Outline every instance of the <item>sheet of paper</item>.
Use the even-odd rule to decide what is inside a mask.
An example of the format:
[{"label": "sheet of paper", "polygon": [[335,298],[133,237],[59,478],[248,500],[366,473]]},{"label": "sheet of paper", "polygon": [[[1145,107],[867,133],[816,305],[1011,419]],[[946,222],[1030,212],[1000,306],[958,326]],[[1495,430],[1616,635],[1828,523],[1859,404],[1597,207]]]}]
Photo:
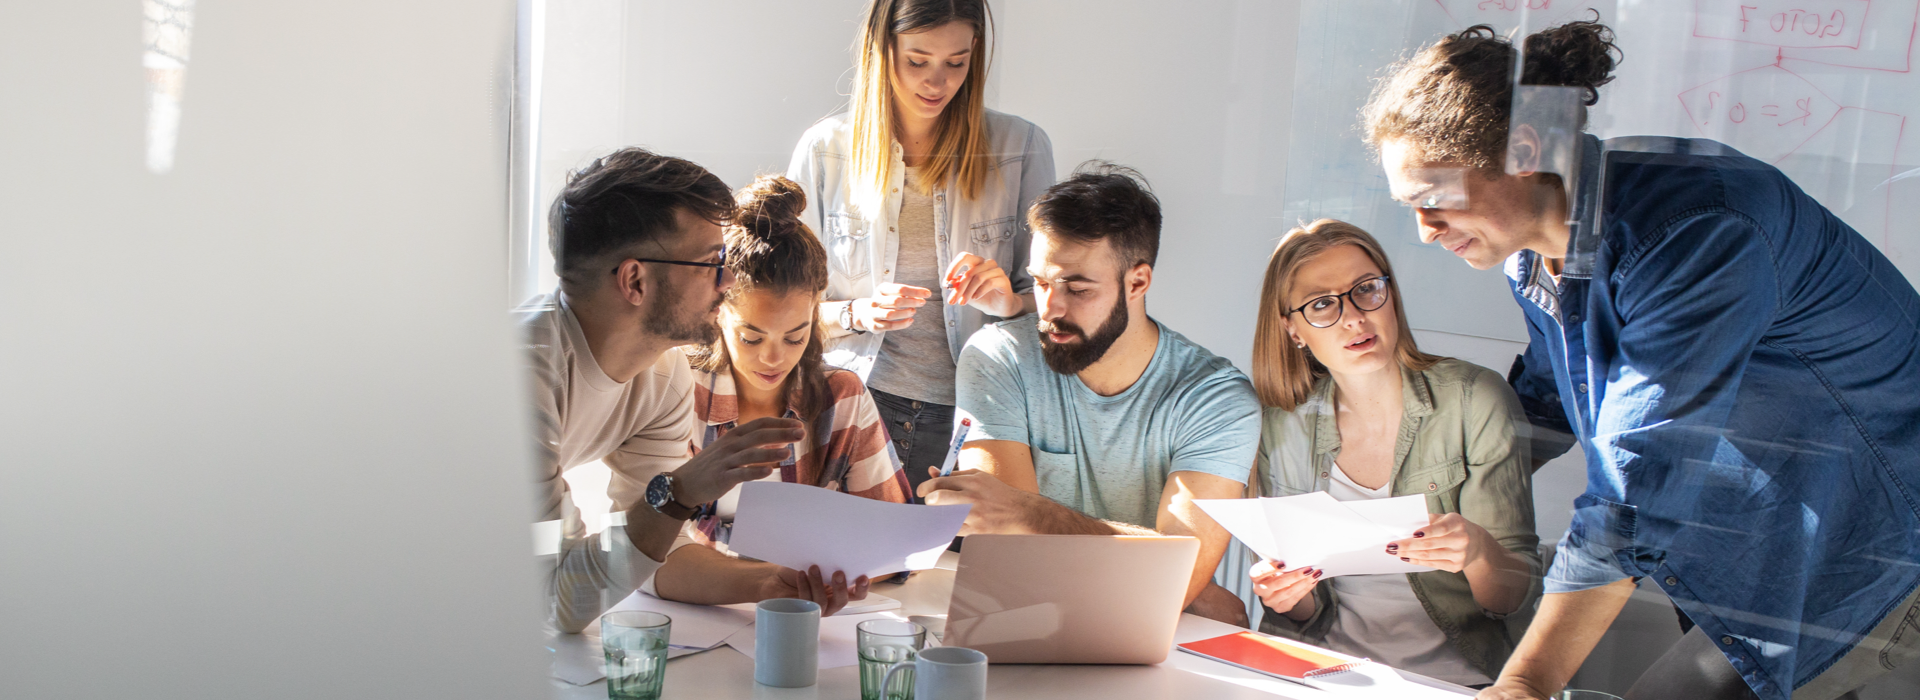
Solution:
[{"label": "sheet of paper", "polygon": [[[869,592],[866,597],[858,601],[851,601],[839,611],[834,616],[854,615],[900,609],[902,605],[900,601],[883,595]],[[745,611],[751,614],[757,610],[757,603],[741,603],[721,606]]]},{"label": "sheet of paper", "polygon": [[754,622],[755,616],[753,605],[747,604],[744,610],[734,606],[717,606],[699,605],[665,600],[636,591],[609,608],[608,612],[628,610],[640,610],[666,614],[672,621],[668,642],[675,646],[696,649],[706,649],[719,645],[729,636]]},{"label": "sheet of paper", "polygon": [[[552,657],[550,674],[555,678],[576,686],[591,684],[604,678],[604,654],[596,621],[580,634],[557,633],[550,635],[547,646]],[[703,648],[670,647],[668,653],[670,659],[706,651],[718,644]]]},{"label": "sheet of paper", "polygon": [[1340,502],[1323,491],[1292,496],[1254,499],[1204,499],[1195,501],[1207,514],[1261,556],[1282,562],[1289,570],[1309,565],[1326,571],[1326,576],[1418,572],[1432,569],[1403,562],[1383,551],[1387,543],[1410,536],[1413,531],[1428,523],[1425,497],[1420,495],[1365,501]]},{"label": "sheet of paper", "polygon": [[[854,665],[858,663],[856,626],[861,622],[876,619],[906,619],[895,612],[882,612],[851,616],[835,615],[821,620],[818,653],[819,668],[823,670]],[[755,650],[754,628],[750,626],[728,637],[725,643],[749,658],[754,658]]]},{"label": "sheet of paper", "polygon": [[735,553],[799,570],[818,564],[824,574],[842,570],[850,579],[862,574],[872,577],[903,571],[933,568],[959,530],[971,506],[962,505],[936,506],[888,503],[805,485],[773,482],[744,483],[729,545]]},{"label": "sheet of paper", "polygon": [[1335,694],[1341,698],[1352,698],[1356,700],[1459,700],[1472,696],[1474,691],[1464,687],[1402,673],[1391,667],[1368,660],[1342,666],[1332,672],[1311,674],[1303,680],[1309,686]]}]

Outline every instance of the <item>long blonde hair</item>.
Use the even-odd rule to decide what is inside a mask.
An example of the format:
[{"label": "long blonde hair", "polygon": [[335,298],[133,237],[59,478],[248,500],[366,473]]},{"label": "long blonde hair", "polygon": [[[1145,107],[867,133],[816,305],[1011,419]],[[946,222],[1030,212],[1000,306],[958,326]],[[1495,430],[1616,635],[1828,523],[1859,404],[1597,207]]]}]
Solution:
[{"label": "long blonde hair", "polygon": [[1252,379],[1262,405],[1293,411],[1311,396],[1318,381],[1329,374],[1328,369],[1306,350],[1295,346],[1286,330],[1285,317],[1290,305],[1287,295],[1293,279],[1302,268],[1324,252],[1345,244],[1359,247],[1387,277],[1398,332],[1397,355],[1400,364],[1417,371],[1427,369],[1444,358],[1419,351],[1403,308],[1398,282],[1384,251],[1374,237],[1355,225],[1332,219],[1321,219],[1293,229],[1284,236],[1271,257],[1264,278],[1255,332]]},{"label": "long blonde hair", "polygon": [[984,103],[984,93],[990,50],[991,13],[984,0],[871,0],[856,46],[859,54],[851,101],[852,124],[851,173],[855,205],[864,212],[876,210],[891,181],[895,138],[895,105],[891,79],[894,73],[893,51],[897,34],[928,30],[956,21],[972,23],[975,31],[967,78],[937,121],[933,151],[916,183],[908,183],[926,194],[952,177],[967,200],[978,198],[992,164],[989,155]]}]

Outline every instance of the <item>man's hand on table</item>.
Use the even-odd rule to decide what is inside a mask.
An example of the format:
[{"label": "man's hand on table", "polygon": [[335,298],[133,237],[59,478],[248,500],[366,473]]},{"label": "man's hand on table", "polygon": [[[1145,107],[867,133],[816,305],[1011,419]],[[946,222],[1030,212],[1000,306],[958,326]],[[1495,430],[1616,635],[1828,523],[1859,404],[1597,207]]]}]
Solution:
[{"label": "man's hand on table", "polygon": [[1193,602],[1183,612],[1244,628],[1250,628],[1245,601],[1217,584],[1209,582]]},{"label": "man's hand on table", "polygon": [[957,471],[946,477],[940,477],[938,468],[929,467],[929,474],[934,477],[921,485],[917,491],[927,505],[945,505],[964,504],[972,506],[959,534],[1032,534],[1030,515],[1033,509],[1053,502],[1037,494],[1026,492],[1009,485],[987,472],[975,470]]}]

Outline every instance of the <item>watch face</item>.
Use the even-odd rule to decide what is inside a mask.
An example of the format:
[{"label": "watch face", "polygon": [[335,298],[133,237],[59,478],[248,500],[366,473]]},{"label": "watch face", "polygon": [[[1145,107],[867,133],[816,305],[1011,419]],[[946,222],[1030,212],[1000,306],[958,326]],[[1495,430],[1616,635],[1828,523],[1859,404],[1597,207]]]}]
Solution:
[{"label": "watch face", "polygon": [[672,499],[671,477],[663,474],[655,476],[648,484],[645,495],[647,502],[656,508],[662,507]]}]

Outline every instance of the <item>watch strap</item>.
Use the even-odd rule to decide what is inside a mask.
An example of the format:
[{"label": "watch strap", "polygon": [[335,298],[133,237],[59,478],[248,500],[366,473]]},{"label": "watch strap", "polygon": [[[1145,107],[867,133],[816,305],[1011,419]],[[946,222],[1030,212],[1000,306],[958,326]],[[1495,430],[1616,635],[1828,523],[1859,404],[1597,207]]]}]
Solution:
[{"label": "watch strap", "polygon": [[664,474],[654,477],[658,479],[664,479],[667,485],[667,498],[661,503],[655,503],[651,497],[645,499],[649,506],[662,515],[678,520],[689,520],[697,513],[697,509],[680,504],[677,500],[677,496],[673,492],[672,486],[676,480],[669,474]]}]

